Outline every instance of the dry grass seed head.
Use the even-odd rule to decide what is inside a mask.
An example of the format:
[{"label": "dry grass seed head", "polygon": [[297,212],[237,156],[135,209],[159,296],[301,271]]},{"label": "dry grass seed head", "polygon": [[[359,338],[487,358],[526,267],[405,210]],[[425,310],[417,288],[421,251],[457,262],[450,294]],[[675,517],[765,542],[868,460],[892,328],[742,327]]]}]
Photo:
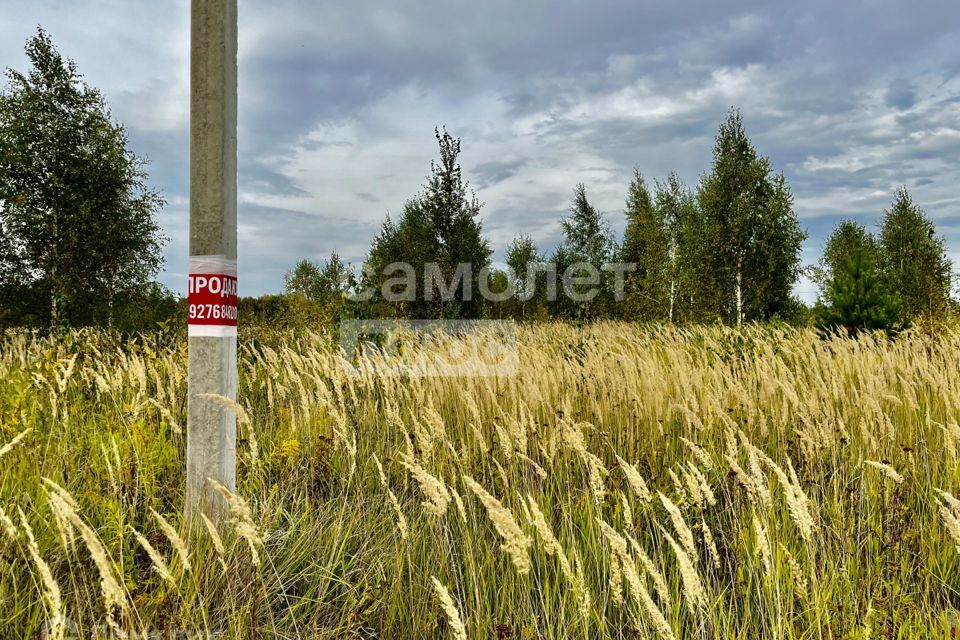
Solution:
[{"label": "dry grass seed head", "polygon": [[253,520],[252,513],[248,504],[241,496],[237,495],[212,478],[208,478],[208,482],[223,496],[229,506],[231,522],[236,532],[247,544],[251,554],[252,561],[255,566],[260,566],[260,556],[257,548],[263,548],[263,539]]},{"label": "dry grass seed head", "polygon": [[443,516],[446,512],[452,497],[443,481],[428,472],[412,458],[404,456],[400,460],[400,464],[407,468],[416,481],[422,493],[428,499],[422,504],[425,508],[439,518]]},{"label": "dry grass seed head", "polygon": [[11,541],[15,541],[17,538],[17,528],[1,505],[0,508],[0,527]]},{"label": "dry grass seed head", "polygon": [[652,560],[645,551],[633,537],[628,534],[627,538],[633,550],[645,572],[650,576],[653,581],[657,593],[663,604],[668,607],[672,606],[672,597],[665,579],[662,573],[655,565]]},{"label": "dry grass seed head", "polygon": [[101,594],[104,599],[109,623],[116,628],[116,622],[113,616],[115,611],[119,610],[122,614],[128,612],[128,606],[125,591],[117,577],[112,560],[101,540],[91,527],[84,522],[75,509],[75,503],[67,491],[49,479],[43,478],[44,482],[47,486],[47,496],[53,507],[61,510],[70,522],[78,531],[98,571],[101,581]]},{"label": "dry grass seed head", "polygon": [[627,481],[636,497],[643,503],[651,501],[651,494],[642,476],[636,466],[629,463],[619,456],[615,456]]},{"label": "dry grass seed head", "polygon": [[[46,604],[50,618],[51,638],[60,639],[64,637],[65,627],[65,614],[59,585],[53,576],[49,566],[41,556],[34,534],[24,513],[17,507],[22,527],[27,539],[27,550],[40,575],[43,588],[43,599]],[[14,539],[16,536],[16,532],[14,527]]]},{"label": "dry grass seed head", "polygon": [[172,585],[176,586],[176,582],[167,564],[160,553],[156,549],[143,535],[134,528],[130,527],[132,533],[137,541],[146,552],[151,561],[153,568],[161,578]]},{"label": "dry grass seed head", "polygon": [[223,558],[225,554],[225,547],[222,539],[215,525],[207,516],[207,515],[201,512],[200,515],[203,523],[211,540],[211,542],[222,564],[224,562]]},{"label": "dry grass seed head", "polygon": [[443,584],[435,577],[431,575],[434,591],[449,622],[452,637],[456,640],[467,640],[467,635],[465,626],[455,603],[449,592]]},{"label": "dry grass seed head", "polygon": [[880,471],[883,476],[897,484],[903,483],[904,479],[891,465],[881,462],[869,460],[863,460],[864,465],[869,466]]},{"label": "dry grass seed head", "polygon": [[646,614],[650,622],[660,636],[665,640],[673,640],[675,637],[671,628],[663,614],[653,601],[642,581],[634,563],[628,552],[626,540],[609,525],[598,517],[597,522],[611,547],[611,582],[612,596],[615,602],[622,606],[622,583],[626,583],[637,607]]},{"label": "dry grass seed head", "polygon": [[1,458],[12,450],[29,435],[33,428],[27,428],[16,436],[6,444],[0,447],[0,458]]},{"label": "dry grass seed head", "polygon": [[184,570],[188,571],[192,568],[189,559],[189,552],[186,544],[173,526],[160,514],[151,508],[150,512],[157,521],[162,531],[170,542],[172,547],[180,560]]},{"label": "dry grass seed head", "polygon": [[689,556],[685,550],[662,525],[656,523],[672,548],[677,561],[686,598],[685,602],[693,618],[698,618],[706,611],[708,604],[707,594],[695,565],[696,556]]},{"label": "dry grass seed head", "polygon": [[661,502],[667,511],[683,546],[686,551],[691,557],[695,558],[697,554],[693,533],[684,519],[679,507],[663,494],[658,492]]},{"label": "dry grass seed head", "polygon": [[502,505],[500,501],[489,493],[478,483],[469,476],[464,476],[464,481],[486,507],[488,515],[495,528],[504,540],[503,549],[511,558],[513,564],[519,574],[524,575],[529,573],[531,566],[529,552],[532,541],[523,531],[517,523],[509,509]]}]

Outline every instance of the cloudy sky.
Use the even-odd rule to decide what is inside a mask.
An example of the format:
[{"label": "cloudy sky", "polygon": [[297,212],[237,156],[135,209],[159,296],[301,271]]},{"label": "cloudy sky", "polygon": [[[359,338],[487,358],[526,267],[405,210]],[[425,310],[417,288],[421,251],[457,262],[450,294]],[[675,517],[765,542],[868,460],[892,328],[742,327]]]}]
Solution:
[{"label": "cloudy sky", "polygon": [[[730,105],[740,107],[754,144],[786,174],[795,194],[797,212],[810,234],[803,260],[814,263],[833,224],[848,216],[873,226],[898,185],[907,185],[947,238],[952,256],[960,262],[960,23],[955,2],[717,2],[641,2],[634,0],[440,0],[276,0],[269,2],[240,1],[239,153],[241,288],[245,296],[281,290],[284,273],[297,258],[324,259],[332,250],[359,264],[386,213],[396,213],[421,186],[437,149],[432,130],[439,123],[463,139],[462,165],[483,203],[484,228],[499,258],[515,233],[530,233],[547,251],[556,244],[574,184],[585,182],[590,197],[619,231],[627,185],[634,166],[653,179],[675,170],[691,186],[708,166],[715,129]],[[39,24],[47,29],[62,52],[75,60],[88,81],[104,91],[116,117],[127,126],[134,151],[151,159],[151,182],[168,200],[160,221],[169,240],[162,282],[181,291],[185,282],[188,179],[189,0],[7,0],[0,21],[0,66],[24,69],[23,44]],[[797,293],[811,300],[814,287],[803,281]]]}]

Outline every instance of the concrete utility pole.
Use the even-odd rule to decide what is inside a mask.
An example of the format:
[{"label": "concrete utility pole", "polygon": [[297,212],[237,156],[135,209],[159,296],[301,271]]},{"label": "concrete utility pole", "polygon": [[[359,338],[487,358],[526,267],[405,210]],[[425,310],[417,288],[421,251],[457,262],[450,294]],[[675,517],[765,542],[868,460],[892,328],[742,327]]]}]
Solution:
[{"label": "concrete utility pole", "polygon": [[191,39],[190,199],[190,253],[187,459],[185,512],[188,520],[202,511],[215,522],[223,519],[226,503],[208,481],[208,477],[235,491],[236,416],[220,403],[197,394],[214,394],[236,401],[237,385],[236,268],[237,238],[237,0],[192,0]]}]

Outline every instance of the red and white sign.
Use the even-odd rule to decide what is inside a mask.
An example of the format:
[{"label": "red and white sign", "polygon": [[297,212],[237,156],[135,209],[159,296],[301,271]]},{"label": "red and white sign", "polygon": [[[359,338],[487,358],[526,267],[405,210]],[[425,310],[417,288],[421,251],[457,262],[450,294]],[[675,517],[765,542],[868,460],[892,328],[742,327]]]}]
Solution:
[{"label": "red and white sign", "polygon": [[204,337],[235,337],[237,333],[237,271],[236,260],[226,258],[220,254],[211,256],[191,256],[188,292],[188,335]]}]

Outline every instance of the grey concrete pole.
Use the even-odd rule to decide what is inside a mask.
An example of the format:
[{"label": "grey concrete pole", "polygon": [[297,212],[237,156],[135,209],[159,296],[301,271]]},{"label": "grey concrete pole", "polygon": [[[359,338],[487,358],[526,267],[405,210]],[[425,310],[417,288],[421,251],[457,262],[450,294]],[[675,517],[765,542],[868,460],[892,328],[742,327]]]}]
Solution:
[{"label": "grey concrete pole", "polygon": [[236,291],[237,218],[237,0],[192,0],[191,35],[190,203],[190,259],[188,389],[188,413],[185,516],[189,520],[201,510],[216,523],[224,517],[226,504],[207,479],[214,479],[233,492],[235,488],[236,416],[219,402],[197,394],[212,394],[236,400],[237,386]]}]

